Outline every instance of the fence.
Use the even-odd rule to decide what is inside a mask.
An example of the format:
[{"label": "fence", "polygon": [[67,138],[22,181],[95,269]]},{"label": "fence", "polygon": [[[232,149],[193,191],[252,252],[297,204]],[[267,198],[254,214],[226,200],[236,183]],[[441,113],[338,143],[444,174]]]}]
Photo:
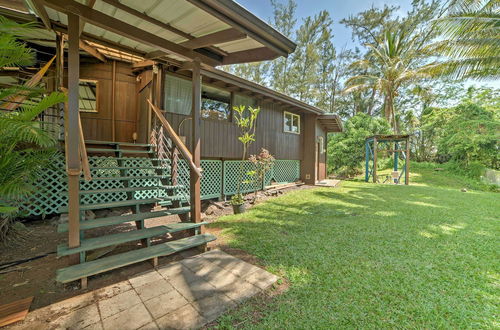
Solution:
[{"label": "fence", "polygon": [[[21,206],[21,210],[28,216],[41,216],[58,213],[59,207],[66,206],[68,202],[67,195],[67,187],[64,156],[60,155],[54,160],[52,167],[47,169],[36,184],[32,194],[25,203]],[[243,181],[248,180],[252,182],[241,183],[241,192],[246,193],[253,191],[257,185],[246,173],[254,169],[253,165],[247,161],[240,161],[202,160],[201,199],[208,199],[234,195],[236,193],[240,167],[243,169]],[[282,183],[287,182],[294,182],[300,178],[300,160],[276,160],[273,167],[266,175],[264,182],[264,187],[274,182]],[[130,182],[130,186],[144,187],[151,186],[157,186],[161,184],[157,179],[141,179],[140,175],[144,176],[152,173],[142,172],[151,170],[137,169],[133,167],[152,167],[151,159],[143,158],[131,158],[120,166],[131,167],[127,175],[139,177]],[[93,169],[92,177],[102,177],[120,176],[120,171],[112,168],[118,165],[116,159],[109,157],[89,157],[89,161]],[[127,199],[127,194],[123,192],[113,192],[109,193],[90,194],[82,196],[82,202],[88,204],[110,202]],[[124,187],[122,182],[118,180],[94,180],[86,182],[82,180],[81,189],[87,190],[120,188]],[[178,192],[183,196],[186,202],[189,198],[189,168],[185,160],[179,160],[179,172],[178,184],[183,186]],[[133,192],[133,198],[138,199],[158,197],[163,197],[163,190],[152,189]]]}]

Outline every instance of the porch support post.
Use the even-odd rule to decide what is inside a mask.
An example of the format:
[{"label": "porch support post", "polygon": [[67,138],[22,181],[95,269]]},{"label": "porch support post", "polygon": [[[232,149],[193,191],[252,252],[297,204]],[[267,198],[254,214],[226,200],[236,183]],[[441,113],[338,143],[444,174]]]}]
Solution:
[{"label": "porch support post", "polygon": [[410,167],[409,169],[410,159],[410,147],[409,140],[407,137],[406,142],[406,148],[405,171],[405,185],[409,185],[409,173]]},{"label": "porch support post", "polygon": [[377,160],[378,142],[377,137],[374,137],[373,144],[373,169],[372,174],[373,178],[373,183],[377,183]]},{"label": "porch support post", "polygon": [[[70,249],[80,245],[79,226],[80,215],[79,202],[79,180],[80,170],[79,147],[79,123],[78,119],[79,113],[79,52],[79,17],[68,12],[68,41],[69,45],[68,60],[68,113],[66,133],[67,155],[68,188],[69,196],[69,232],[68,243]],[[70,262],[74,263],[78,259],[78,255],[71,256]]]},{"label": "porch support post", "polygon": [[[201,167],[201,150],[200,137],[201,115],[200,116],[201,108],[201,84],[200,63],[200,59],[196,58],[193,62],[192,75],[192,127],[191,152],[195,166],[199,168]],[[201,178],[195,171],[191,170],[190,173],[190,183],[191,221],[196,223],[201,222]]]},{"label": "porch support post", "polygon": [[369,161],[370,157],[369,144],[370,143],[369,140],[365,140],[365,182],[368,182],[369,180]]}]

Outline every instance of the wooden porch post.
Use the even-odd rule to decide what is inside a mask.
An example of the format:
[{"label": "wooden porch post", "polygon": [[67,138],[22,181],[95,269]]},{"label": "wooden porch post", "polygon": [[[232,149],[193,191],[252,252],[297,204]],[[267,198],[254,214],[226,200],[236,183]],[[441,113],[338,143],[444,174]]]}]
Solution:
[{"label": "wooden porch post", "polygon": [[[191,152],[195,166],[199,168],[201,167],[201,153],[200,134],[201,118],[200,114],[201,110],[201,84],[200,65],[200,61],[197,57],[193,62],[192,77],[192,127]],[[190,183],[191,221],[196,223],[201,222],[201,178],[197,173],[192,170],[190,172]]]},{"label": "wooden porch post", "polygon": [[[79,225],[80,216],[79,201],[79,180],[80,170],[79,147],[79,123],[78,119],[79,103],[79,23],[79,16],[68,13],[68,41],[69,45],[68,60],[68,113],[66,133],[67,157],[68,190],[69,194],[69,220],[68,241],[69,249],[80,246]],[[70,261],[72,263],[78,263],[78,255],[72,255]]]},{"label": "wooden porch post", "polygon": [[410,149],[409,138],[407,138],[406,141],[406,149],[405,172],[405,185],[409,185],[409,173],[410,167],[409,169],[410,159]]},{"label": "wooden porch post", "polygon": [[373,144],[373,174],[372,172],[373,179],[373,183],[377,183],[377,154],[378,144],[377,137],[374,137]]}]

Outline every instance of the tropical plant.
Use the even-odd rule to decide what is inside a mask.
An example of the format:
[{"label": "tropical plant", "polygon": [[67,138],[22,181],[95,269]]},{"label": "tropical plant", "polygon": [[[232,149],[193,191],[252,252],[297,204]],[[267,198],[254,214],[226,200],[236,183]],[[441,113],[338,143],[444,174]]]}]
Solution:
[{"label": "tropical plant", "polygon": [[447,76],[457,79],[471,78],[476,79],[498,79],[500,75],[500,2],[496,0],[454,0],[449,8],[448,15],[435,21],[441,32],[441,40],[433,45],[440,55],[445,56],[447,60],[434,66],[431,72],[436,75]]},{"label": "tropical plant", "polygon": [[350,67],[356,67],[365,72],[361,74],[351,77],[345,82],[346,87],[343,92],[344,94],[355,92],[362,90],[375,89],[384,95],[384,114],[387,121],[390,122],[392,127],[395,132],[399,132],[399,128],[396,121],[396,115],[394,109],[394,102],[399,90],[403,85],[428,77],[427,69],[430,64],[419,66],[414,65],[423,55],[423,50],[418,44],[419,36],[406,34],[404,30],[400,31],[390,30],[386,30],[381,41],[375,44],[368,44],[367,46],[371,52],[369,57],[352,63]]},{"label": "tropical plant", "polygon": [[[43,172],[49,164],[55,152],[56,141],[49,132],[43,129],[37,119],[42,112],[56,104],[64,101],[64,95],[56,92],[46,95],[44,90],[38,86],[33,86],[33,81],[23,85],[17,84],[9,85],[0,91],[0,154],[0,241],[4,240],[10,232],[21,201],[28,196],[33,189],[33,183]],[[0,67],[33,65],[35,61],[34,53],[19,39],[33,31],[33,24],[18,24],[0,16]]]},{"label": "tropical plant", "polygon": [[257,192],[263,185],[265,178],[267,172],[272,169],[275,159],[269,152],[266,148],[262,148],[259,154],[250,156],[249,161],[255,166],[255,170],[249,172],[248,175],[255,177],[254,196],[254,202],[257,197]]},{"label": "tropical plant", "polygon": [[330,173],[334,172],[342,176],[351,176],[361,173],[362,163],[365,157],[364,147],[365,139],[369,136],[377,134],[390,134],[390,127],[387,121],[383,118],[372,117],[362,113],[359,113],[346,121],[343,132],[331,135],[328,140],[328,169]]},{"label": "tropical plant", "polygon": [[437,156],[440,161],[451,161],[457,163],[459,168],[466,172],[480,164],[484,167],[496,169],[500,169],[500,157],[498,151],[500,147],[500,119],[498,109],[489,109],[466,100],[465,102],[453,108],[436,108],[425,117],[426,130],[432,127],[436,136],[435,141]]},{"label": "tropical plant", "polygon": [[248,148],[255,140],[256,121],[261,107],[254,108],[250,106],[240,105],[240,106],[233,106],[235,121],[240,130],[240,135],[237,139],[243,144],[242,161],[239,166],[237,188],[236,194],[232,197],[231,201],[233,205],[241,205],[244,201],[241,191],[241,185],[243,182],[243,162],[246,161]]}]

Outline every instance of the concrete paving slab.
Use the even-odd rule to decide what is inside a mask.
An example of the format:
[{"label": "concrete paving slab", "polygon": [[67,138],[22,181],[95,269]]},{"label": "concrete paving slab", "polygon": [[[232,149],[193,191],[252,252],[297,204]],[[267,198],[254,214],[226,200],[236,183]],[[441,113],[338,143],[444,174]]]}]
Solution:
[{"label": "concrete paving slab", "polygon": [[170,283],[160,276],[161,279],[153,281],[135,288],[135,289],[139,296],[144,302],[150,299],[171,291],[174,289]]},{"label": "concrete paving slab", "polygon": [[135,290],[130,290],[107,299],[101,300],[98,303],[102,318],[105,319],[113,315],[137,305],[142,303],[142,302]]},{"label": "concrete paving slab", "polygon": [[176,310],[183,306],[188,304],[187,299],[182,296],[177,290],[173,290],[169,292],[161,295],[160,295],[149,300],[144,303],[146,307],[154,318],[158,318],[163,316]]},{"label": "concrete paving slab", "polygon": [[29,313],[24,321],[10,327],[7,329],[84,329],[88,330],[115,329],[126,330],[181,329],[198,328],[220,316],[224,312],[272,285],[278,278],[262,269],[240,260],[221,251],[214,250],[137,275],[127,280],[47,306]]},{"label": "concrete paving slab", "polygon": [[103,325],[105,330],[128,329],[137,329],[150,323],[154,321],[153,320],[150,314],[142,303],[140,303],[128,309],[123,311],[103,320]]},{"label": "concrete paving slab", "polygon": [[160,329],[195,329],[199,328],[208,322],[192,305],[188,304],[175,311],[164,316],[156,320],[156,322]]}]

